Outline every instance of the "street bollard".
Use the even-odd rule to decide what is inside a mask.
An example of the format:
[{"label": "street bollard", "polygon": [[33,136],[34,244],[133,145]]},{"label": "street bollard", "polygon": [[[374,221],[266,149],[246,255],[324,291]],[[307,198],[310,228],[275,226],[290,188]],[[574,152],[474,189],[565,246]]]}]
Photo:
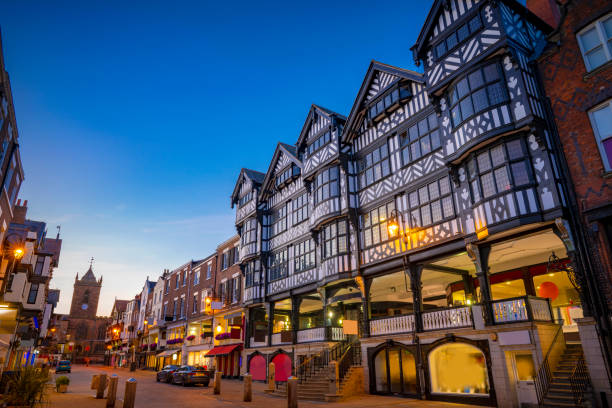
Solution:
[{"label": "street bollard", "polygon": [[222,372],[220,371],[216,371],[215,374],[214,389],[214,393],[215,395],[219,395],[221,390],[221,380]]},{"label": "street bollard", "polygon": [[275,389],[275,365],[274,363],[270,363],[268,369],[268,391],[274,391]]},{"label": "street bollard", "polygon": [[244,375],[243,380],[244,382],[243,399],[244,402],[248,402],[252,401],[252,376],[248,373]]},{"label": "street bollard", "polygon": [[131,378],[126,381],[125,386],[124,399],[123,404],[123,408],[134,408],[137,382],[134,378]]},{"label": "street bollard", "polygon": [[297,391],[298,381],[297,377],[292,376],[287,379],[287,408],[298,408],[298,398]]},{"label": "street bollard", "polygon": [[91,384],[90,388],[93,390],[97,390],[98,386],[99,379],[99,375],[93,375]]},{"label": "street bollard", "polygon": [[107,375],[105,374],[100,374],[97,389],[96,395],[96,399],[100,399],[104,398],[104,393],[107,383],[106,385],[107,379]]},{"label": "street bollard", "polygon": [[107,396],[106,408],[113,408],[115,405],[117,388],[118,384],[118,376],[114,373],[110,378]]}]

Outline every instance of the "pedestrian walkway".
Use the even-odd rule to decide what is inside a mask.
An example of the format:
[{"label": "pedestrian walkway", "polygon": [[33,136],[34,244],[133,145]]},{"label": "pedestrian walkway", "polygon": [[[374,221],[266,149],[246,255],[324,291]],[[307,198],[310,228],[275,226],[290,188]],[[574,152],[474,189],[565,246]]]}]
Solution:
[{"label": "pedestrian walkway", "polygon": [[[266,385],[262,383],[253,383],[253,402],[242,402],[243,382],[238,380],[222,380],[221,395],[214,395],[212,387],[184,387],[156,382],[155,372],[138,370],[132,373],[127,369],[113,369],[108,367],[94,366],[87,367],[81,366],[74,366],[72,374],[67,375],[72,379],[69,388],[69,392],[65,394],[51,393],[49,406],[53,408],[105,408],[106,399],[98,400],[94,399],[95,391],[89,388],[93,374],[105,373],[109,375],[116,374],[119,378],[119,383],[116,408],[122,408],[122,402],[126,380],[131,377],[135,378],[138,382],[136,397],[136,408],[170,408],[174,407],[189,408],[225,408],[229,407],[252,408],[287,408],[286,400],[268,395],[264,393]],[[334,403],[307,401],[299,401],[299,408],[321,408],[326,405],[335,408],[363,408],[382,407],[397,408],[420,407],[428,408],[441,407],[447,407],[466,408],[471,406],[467,405],[417,400],[405,398],[369,395],[365,394],[353,397],[342,402]]]}]

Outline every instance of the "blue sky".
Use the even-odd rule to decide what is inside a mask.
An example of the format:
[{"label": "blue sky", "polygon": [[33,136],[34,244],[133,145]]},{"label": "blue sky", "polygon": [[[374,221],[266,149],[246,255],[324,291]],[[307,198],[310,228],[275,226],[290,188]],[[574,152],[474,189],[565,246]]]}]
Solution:
[{"label": "blue sky", "polygon": [[336,2],[311,1],[299,3],[205,2],[21,1],[0,3],[0,21],[6,65],[11,78],[26,179],[19,197],[29,200],[29,218],[48,221],[49,234],[55,235],[55,225],[62,225],[63,251],[51,285],[62,290],[59,312],[68,311],[75,274],[86,271],[89,257],[95,257],[95,274],[105,276],[98,314],[109,314],[114,298],[130,298],[140,291],[147,275],[155,279],[164,268],[174,268],[191,259],[200,259],[212,253],[217,245],[235,233],[229,198],[241,166],[265,172],[277,142],[295,143],[311,102],[347,115],[371,59],[414,70],[411,50],[432,1],[384,3],[358,1]]}]

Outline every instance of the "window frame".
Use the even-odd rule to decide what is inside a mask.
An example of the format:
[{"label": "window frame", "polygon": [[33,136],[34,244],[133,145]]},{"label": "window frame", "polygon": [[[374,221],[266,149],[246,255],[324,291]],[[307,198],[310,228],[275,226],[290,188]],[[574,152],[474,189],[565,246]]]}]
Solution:
[{"label": "window frame", "polygon": [[[33,276],[42,276],[46,257],[41,255],[37,255],[36,263],[35,264]],[[39,270],[39,266],[40,264],[40,268]]]},{"label": "window frame", "polygon": [[[413,163],[442,148],[440,125],[438,115],[434,112],[430,112],[428,115],[421,117],[410,125],[402,129],[399,136],[400,144],[399,152],[401,157],[401,164],[403,168]],[[423,153],[423,140],[429,140],[429,150],[427,153]],[[417,144],[419,151],[418,157],[413,157],[412,146]],[[425,122],[427,126],[427,130],[421,134],[420,126],[422,122]],[[438,141],[436,148],[432,142],[434,134],[437,134]],[[431,127],[430,118],[434,117],[435,123],[435,127]],[[413,135],[411,133],[412,129],[415,129],[416,133],[416,139],[412,139]]]},{"label": "window frame", "polygon": [[[471,16],[466,16],[463,20],[462,24],[457,25],[454,29],[431,47],[432,53],[436,61],[439,61],[457,49],[478,32],[484,28],[483,21],[479,11]],[[468,27],[468,32],[467,36],[464,40],[459,40],[458,33],[462,27]],[[454,36],[457,42],[449,49],[447,41],[451,36]],[[445,44],[445,51],[441,53],[438,53],[438,46],[443,43]],[[471,22],[477,18],[479,24],[475,29],[471,27]]]},{"label": "window frame", "polygon": [[[29,304],[35,304],[37,299],[40,288],[39,283],[31,283],[28,295],[27,302]],[[34,298],[32,301],[32,295],[34,292]],[[35,287],[35,290],[32,289]]]},{"label": "window frame", "polygon": [[[292,200],[292,212],[291,216],[292,222],[292,226],[295,226],[309,219],[309,210],[308,206],[309,202],[308,192],[303,193]],[[302,203],[298,206],[298,202]]]},{"label": "window frame", "polygon": [[[313,141],[307,145],[305,149],[306,157],[310,157],[326,146],[331,143],[333,139],[333,135],[332,130],[328,127],[329,128],[322,129],[317,135],[313,137]],[[316,143],[320,145],[313,147]],[[327,139],[326,136],[330,136]]]},{"label": "window frame", "polygon": [[[269,254],[267,261],[268,269],[268,278],[270,282],[279,280],[284,278],[288,276],[288,259],[289,261],[288,252],[288,247],[278,250]],[[276,258],[280,256],[280,259]]]},{"label": "window frame", "polygon": [[279,208],[273,210],[271,215],[271,223],[270,227],[271,237],[277,236],[287,231],[288,211],[288,207],[287,203],[283,203]]},{"label": "window frame", "polygon": [[413,94],[410,83],[399,83],[402,81],[398,81],[391,85],[381,94],[373,99],[368,103],[367,112],[368,119],[373,122],[376,122],[386,114],[395,110],[400,106],[402,102],[413,96]]},{"label": "window frame", "polygon": [[252,200],[253,196],[253,191],[251,190],[248,192],[243,196],[239,198],[238,203],[238,208],[242,208],[243,207]]},{"label": "window frame", "polygon": [[611,116],[612,114],[612,97],[604,102],[599,104],[592,108],[588,110],[588,114],[590,123],[597,143],[600,155],[605,172],[609,172],[612,171],[612,157],[607,157],[603,143],[605,141],[612,139],[612,134],[606,137],[604,137],[601,135],[593,114],[595,112],[605,108],[607,106],[610,111]]},{"label": "window frame", "polygon": [[[348,253],[349,245],[349,230],[348,222],[345,218],[340,218],[324,225],[321,229],[321,248],[322,260],[325,260]],[[338,227],[340,224],[344,224],[344,234],[338,234]],[[340,245],[342,238],[344,241],[344,250],[340,251]]]},{"label": "window frame", "polygon": [[[364,153],[362,158],[357,161],[357,164],[359,189],[362,190],[371,186],[385,179],[393,174],[391,167],[391,154],[388,141],[388,138],[385,137],[383,142]],[[380,166],[380,177],[376,179],[376,170],[377,166]],[[372,170],[372,181],[368,183],[368,171]],[[383,163],[387,163],[387,173],[385,175]],[[376,162],[374,158],[376,152],[378,152],[378,159]],[[386,151],[385,155],[382,154],[383,150]],[[368,160],[370,161],[368,165]]]},{"label": "window frame", "polygon": [[[294,254],[293,258],[294,262],[294,273],[300,273],[312,269],[316,267],[316,246],[314,241],[311,237],[298,243],[294,244]],[[308,258],[312,258],[312,263],[307,263]],[[310,247],[307,250],[306,246]]]},{"label": "window frame", "polygon": [[249,218],[244,222],[243,226],[243,230],[241,236],[241,245],[244,246],[257,242],[257,218]]},{"label": "window frame", "polygon": [[[380,245],[395,239],[395,238],[389,236],[387,226],[392,211],[396,210],[395,200],[393,199],[382,204],[363,213],[359,217],[359,226],[361,238],[362,248],[364,250]],[[384,220],[381,222],[380,212],[380,208],[384,208],[385,212]],[[374,236],[374,231],[378,230],[378,239],[375,243]],[[377,222],[373,223],[373,213],[375,213]],[[369,244],[366,244],[368,234],[370,237]],[[387,238],[382,239],[383,235]]]},{"label": "window frame", "polygon": [[[448,89],[447,95],[452,131],[454,131],[460,127],[466,122],[480,114],[502,105],[507,104],[510,100],[509,94],[506,83],[506,79],[499,59],[495,59],[479,66],[456,79]],[[491,103],[491,96],[488,90],[496,85],[500,85],[504,95],[501,101],[494,104]],[[483,109],[477,110],[474,103],[473,95],[484,89],[487,101]],[[498,75],[496,79],[490,81],[485,78],[485,69],[494,65]],[[482,84],[472,88],[471,82],[471,78],[477,71],[481,74]],[[464,117],[462,113],[463,108],[461,104],[469,99],[472,112],[469,116]],[[467,85],[467,92],[464,96],[459,96],[458,86],[464,81]],[[453,112],[458,107],[460,114],[460,120],[456,121]],[[457,96],[452,95],[456,92]]]},{"label": "window frame", "polygon": [[[326,201],[340,196],[340,179],[341,175],[339,166],[335,165],[324,169],[315,176],[313,184],[313,200],[316,206]],[[328,196],[324,199],[324,192],[327,185]],[[336,185],[336,193],[332,194],[332,186]],[[335,179],[332,179],[332,170],[335,170]],[[321,191],[321,197],[319,200],[319,191]],[[325,182],[325,174],[327,174],[327,179]]]},{"label": "window frame", "polygon": [[[588,73],[612,61],[612,51],[607,44],[612,44],[612,36],[606,40],[605,35],[605,30],[603,27],[603,22],[609,19],[612,19],[612,11],[594,21],[587,26],[583,28],[576,33],[576,38],[587,73]],[[595,49],[602,46],[606,60],[606,61],[596,67],[592,67],[587,57],[588,52],[595,50]],[[586,51],[583,42],[583,36],[585,33],[595,27],[599,42],[598,46]]]},{"label": "window frame", "polygon": [[[411,229],[417,230],[423,228],[427,228],[455,218],[458,216],[453,196],[453,185],[449,175],[446,175],[421,185],[417,188],[413,189],[406,193],[407,203],[407,216],[409,223]],[[452,210],[452,214],[446,215],[444,209],[444,199],[450,199]],[[441,216],[442,217],[434,222],[433,209],[433,204],[438,204]],[[429,215],[429,222],[423,223],[423,209],[426,207]],[[432,199],[431,186],[436,184],[436,197]],[[444,180],[448,183],[448,191],[443,193],[442,184]],[[422,200],[422,191],[426,192],[427,196],[427,200]],[[416,205],[412,205],[412,195],[416,195]],[[418,218],[414,216],[416,211]]]}]

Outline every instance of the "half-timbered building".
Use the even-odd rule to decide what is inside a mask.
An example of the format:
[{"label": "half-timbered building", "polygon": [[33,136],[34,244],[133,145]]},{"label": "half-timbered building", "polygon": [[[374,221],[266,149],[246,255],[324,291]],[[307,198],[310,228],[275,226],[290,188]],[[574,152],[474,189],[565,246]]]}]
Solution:
[{"label": "half-timbered building", "polygon": [[[572,233],[566,220],[566,193],[551,140],[553,136],[533,62],[546,44],[545,36],[552,29],[515,1],[436,0],[412,49],[420,73],[372,61],[347,118],[313,104],[295,145],[279,143],[265,175],[242,169],[230,202],[237,207],[236,226],[241,237],[240,260],[245,279],[246,334],[243,369],[257,380],[265,380],[269,362],[275,363],[275,380],[284,382],[290,373],[299,376],[305,390],[310,378],[335,363],[338,382],[344,382],[362,366],[365,392],[509,407],[545,401],[556,378],[541,374],[540,367],[556,366],[568,342],[578,340],[574,319],[582,316],[581,301],[571,266],[574,253]],[[341,395],[340,385],[329,393]]]}]

